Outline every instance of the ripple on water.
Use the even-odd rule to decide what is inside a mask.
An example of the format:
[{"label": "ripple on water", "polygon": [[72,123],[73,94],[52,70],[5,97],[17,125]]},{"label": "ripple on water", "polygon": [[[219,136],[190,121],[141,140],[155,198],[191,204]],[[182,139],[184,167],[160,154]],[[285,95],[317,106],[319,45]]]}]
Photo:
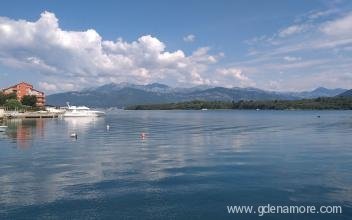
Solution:
[{"label": "ripple on water", "polygon": [[[206,111],[119,111],[109,113],[105,118],[93,119],[77,119],[17,121],[8,121],[10,130],[0,137],[0,218],[9,219],[21,219],[24,215],[30,219],[102,219],[120,216],[133,219],[212,219],[229,217],[223,209],[230,204],[254,204],[264,205],[269,203],[300,204],[341,204],[344,208],[344,219],[352,218],[352,190],[351,186],[352,142],[352,119],[349,111]],[[76,132],[78,136],[77,140],[69,137],[70,132]],[[142,132],[147,134],[145,138],[139,137]],[[111,125],[109,131],[105,130],[107,124]],[[308,216],[319,220],[321,216]]]}]

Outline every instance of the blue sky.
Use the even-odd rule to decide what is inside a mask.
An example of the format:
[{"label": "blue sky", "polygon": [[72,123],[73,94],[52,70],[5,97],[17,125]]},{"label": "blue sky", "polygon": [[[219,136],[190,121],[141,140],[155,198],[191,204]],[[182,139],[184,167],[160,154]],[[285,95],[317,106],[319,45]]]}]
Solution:
[{"label": "blue sky", "polygon": [[237,87],[254,87],[271,90],[292,91],[308,90],[321,86],[332,88],[351,88],[352,81],[352,1],[333,1],[312,0],[308,1],[185,1],[155,1],[2,1],[0,9],[0,88],[22,81],[27,81],[48,93],[79,89],[114,82],[126,82],[142,84],[157,82],[184,87],[206,84],[216,86]]}]

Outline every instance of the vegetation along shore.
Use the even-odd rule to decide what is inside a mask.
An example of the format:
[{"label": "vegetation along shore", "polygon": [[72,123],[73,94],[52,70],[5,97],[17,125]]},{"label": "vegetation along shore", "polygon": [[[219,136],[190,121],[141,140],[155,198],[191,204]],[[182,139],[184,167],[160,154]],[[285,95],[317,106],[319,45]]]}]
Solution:
[{"label": "vegetation along shore", "polygon": [[155,104],[137,105],[129,106],[124,109],[129,110],[190,110],[213,109],[249,109],[272,110],[352,110],[352,97],[325,97],[323,98],[308,99],[294,100],[272,100],[254,101],[250,100],[246,101],[231,102],[223,101],[202,101],[198,100],[186,102],[171,103],[161,104]]}]

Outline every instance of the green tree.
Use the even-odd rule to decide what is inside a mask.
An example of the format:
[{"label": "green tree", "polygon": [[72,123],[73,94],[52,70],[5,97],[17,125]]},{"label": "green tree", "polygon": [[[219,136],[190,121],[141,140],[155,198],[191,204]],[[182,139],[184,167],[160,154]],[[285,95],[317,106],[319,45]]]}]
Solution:
[{"label": "green tree", "polygon": [[37,98],[36,96],[32,95],[26,95],[25,97],[24,95],[21,101],[23,105],[28,106],[34,107],[36,106]]},{"label": "green tree", "polygon": [[5,107],[6,108],[10,110],[16,110],[23,109],[23,106],[22,105],[18,100],[14,99],[10,99],[9,101],[8,99],[4,105]]},{"label": "green tree", "polygon": [[2,93],[4,92],[0,92],[0,106],[3,106],[6,102],[6,98],[5,94]]},{"label": "green tree", "polygon": [[0,92],[0,106],[3,106],[6,102],[8,100],[13,99],[17,99],[17,97],[16,93],[4,94],[6,93]]},{"label": "green tree", "polygon": [[17,99],[17,97],[16,93],[9,93],[11,94],[6,94],[5,96],[6,100],[15,99]]}]

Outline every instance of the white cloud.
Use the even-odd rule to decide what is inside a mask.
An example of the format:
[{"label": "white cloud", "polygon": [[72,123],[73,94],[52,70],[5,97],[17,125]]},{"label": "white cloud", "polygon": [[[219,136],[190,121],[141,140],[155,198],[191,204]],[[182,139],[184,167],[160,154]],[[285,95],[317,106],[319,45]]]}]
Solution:
[{"label": "white cloud", "polygon": [[183,40],[186,42],[194,42],[195,40],[195,36],[196,35],[190,34],[188,35],[184,37],[183,36]]},{"label": "white cloud", "polygon": [[332,21],[326,22],[326,23],[322,25],[321,30],[324,33],[328,35],[334,36],[345,37],[352,37],[352,13],[350,13],[345,16],[341,18]]},{"label": "white cloud", "polygon": [[55,84],[51,84],[46,82],[39,82],[39,84],[40,88],[41,88],[47,91],[55,91],[57,90],[57,86]]},{"label": "white cloud", "polygon": [[240,66],[240,69],[253,68],[251,79],[255,81],[257,86],[264,89],[295,90],[311,89],[315,87],[322,86],[332,88],[337,87],[349,89],[351,87],[350,80],[345,80],[346,78],[351,79],[352,60],[350,54],[352,43],[352,11],[346,12],[347,9],[330,9],[323,11],[316,11],[305,15],[303,20],[296,21],[290,26],[284,29],[258,37],[253,38],[249,42],[249,48],[248,52],[251,59],[242,60],[231,64],[233,66]]},{"label": "white cloud", "polygon": [[219,83],[224,84],[230,86],[239,86],[244,87],[253,86],[256,84],[244,74],[242,69],[234,68],[221,68],[216,70],[216,74],[221,75],[219,76],[224,76],[224,78],[220,77],[221,80],[226,80],[225,82],[221,82]]},{"label": "white cloud", "polygon": [[313,20],[316,19],[324,17],[329,16],[338,12],[340,11],[336,8],[332,8],[330,9],[329,9],[321,11],[313,11],[308,14],[308,18]]},{"label": "white cloud", "polygon": [[308,28],[308,25],[303,24],[301,25],[293,25],[279,31],[278,35],[281,37],[286,37],[303,32],[304,31]]},{"label": "white cloud", "polygon": [[292,35],[301,33],[307,29],[308,27],[308,25],[304,24],[297,24],[290,26],[279,31],[278,35],[281,37],[287,37]]},{"label": "white cloud", "polygon": [[[40,81],[38,84],[40,88],[44,90],[49,92],[62,91],[74,90],[76,88],[75,83],[69,83],[64,81],[66,80],[60,80],[60,82],[56,83],[51,83]],[[77,85],[80,82],[76,82]],[[54,81],[53,79],[52,81]]]},{"label": "white cloud", "polygon": [[[102,36],[93,29],[82,31],[63,30],[59,25],[58,20],[54,14],[49,12],[44,12],[37,21],[15,20],[8,18],[0,17],[0,65],[22,69],[23,73],[38,72],[42,74],[38,83],[41,88],[47,91],[73,90],[113,82],[147,83],[158,82],[179,86],[188,86],[202,84],[210,84],[224,86],[257,86],[261,88],[277,88],[282,90],[311,88],[315,85],[322,86],[350,87],[350,81],[343,80],[342,73],[350,77],[352,65],[351,59],[341,59],[351,50],[352,42],[352,12],[333,20],[329,13],[321,13],[311,14],[311,20],[306,16],[306,20],[301,23],[295,22],[289,27],[246,41],[250,46],[250,59],[243,59],[231,64],[232,68],[221,68],[218,63],[224,53],[212,54],[209,47],[201,47],[188,54],[181,50],[169,51],[166,44],[154,36],[148,35],[142,36],[135,40],[127,42],[121,38],[114,40],[104,40]],[[326,72],[325,76],[336,77],[328,82],[318,75]],[[191,34],[183,39],[191,40],[196,38]]]},{"label": "white cloud", "polygon": [[291,62],[299,61],[303,58],[299,57],[287,56],[285,56],[282,58],[286,61]]},{"label": "white cloud", "polygon": [[[208,70],[211,65],[217,62],[221,55],[210,55],[208,47],[200,48],[188,56],[181,50],[166,51],[166,45],[157,38],[150,35],[143,36],[132,42],[127,42],[120,38],[115,41],[104,40],[93,28],[86,31],[69,31],[61,29],[55,14],[48,12],[43,12],[38,20],[34,22],[22,20],[15,20],[0,16],[0,63],[13,68],[21,68],[25,71],[36,71],[44,74],[40,86],[46,90],[65,90],[78,89],[83,87],[113,82],[147,83],[157,81],[172,84],[183,83],[187,85],[200,84],[210,82],[207,78]],[[194,35],[188,35],[187,40],[194,40]]]}]

